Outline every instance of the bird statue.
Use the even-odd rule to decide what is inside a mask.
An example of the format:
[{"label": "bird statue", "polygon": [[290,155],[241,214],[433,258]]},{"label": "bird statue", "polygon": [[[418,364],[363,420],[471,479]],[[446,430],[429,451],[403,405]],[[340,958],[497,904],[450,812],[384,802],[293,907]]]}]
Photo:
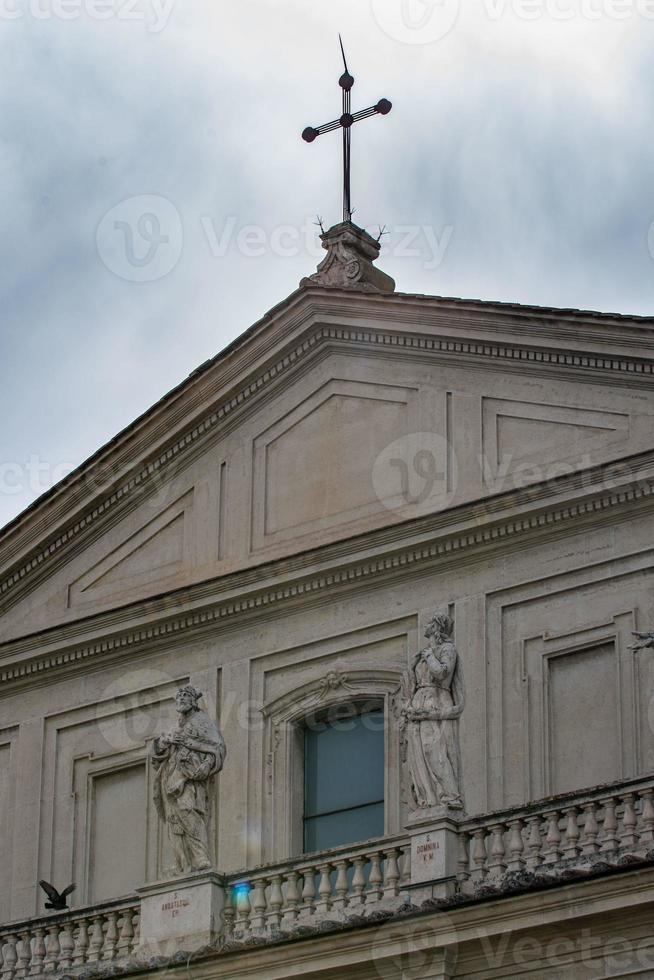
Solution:
[{"label": "bird statue", "polygon": [[654,632],[640,632],[632,631],[632,635],[636,637],[636,641],[630,645],[629,649],[634,650],[649,648],[654,649]]},{"label": "bird statue", "polygon": [[60,893],[49,883],[44,880],[40,880],[39,883],[40,886],[46,894],[50,901],[45,903],[45,908],[58,911],[66,910],[68,907],[66,900],[67,896],[74,891],[76,887],[75,883],[71,884]]}]

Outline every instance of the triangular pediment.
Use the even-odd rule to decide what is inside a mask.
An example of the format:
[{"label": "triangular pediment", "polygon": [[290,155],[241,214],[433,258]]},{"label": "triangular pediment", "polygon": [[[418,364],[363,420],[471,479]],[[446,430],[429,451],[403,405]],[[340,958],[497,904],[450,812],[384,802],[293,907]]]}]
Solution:
[{"label": "triangular pediment", "polygon": [[[527,482],[543,482],[545,496],[557,465],[565,462],[566,472],[591,468],[652,446],[652,322],[424,297],[357,292],[310,285],[296,292],[217,357],[203,366],[3,533],[0,596],[5,637],[115,605],[119,606],[410,519],[441,512],[525,484],[525,467],[533,467]],[[22,597],[39,590],[39,602],[20,609]]]},{"label": "triangular pediment", "polygon": [[156,516],[115,548],[69,585],[69,603],[71,607],[117,600],[160,584],[174,577],[183,565],[185,540],[193,496],[191,491]]}]

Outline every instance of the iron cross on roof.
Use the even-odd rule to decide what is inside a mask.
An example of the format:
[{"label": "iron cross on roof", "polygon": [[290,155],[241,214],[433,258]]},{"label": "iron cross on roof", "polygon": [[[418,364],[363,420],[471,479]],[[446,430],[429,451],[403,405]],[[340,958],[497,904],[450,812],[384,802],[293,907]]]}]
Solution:
[{"label": "iron cross on roof", "polygon": [[310,126],[305,128],[302,134],[302,138],[309,143],[313,142],[318,136],[341,127],[343,135],[343,221],[351,221],[352,216],[351,197],[351,167],[350,162],[351,128],[353,123],[376,114],[387,115],[391,110],[392,104],[387,98],[382,98],[373,106],[351,114],[351,90],[354,84],[354,78],[349,72],[341,36],[339,34],[339,39],[345,70],[339,80],[339,84],[342,90],[342,103],[343,111],[340,118],[316,128]]}]

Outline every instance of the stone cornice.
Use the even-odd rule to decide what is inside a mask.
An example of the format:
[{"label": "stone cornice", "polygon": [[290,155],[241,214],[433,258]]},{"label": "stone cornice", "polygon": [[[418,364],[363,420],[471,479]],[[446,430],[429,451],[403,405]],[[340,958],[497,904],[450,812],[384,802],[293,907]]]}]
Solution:
[{"label": "stone cornice", "polygon": [[552,480],[548,503],[541,485],[503,494],[492,500],[472,503],[448,512],[415,519],[326,546],[292,559],[284,559],[139,603],[5,644],[0,650],[0,683],[8,689],[83,662],[133,655],[133,651],[177,643],[180,637],[209,635],[264,613],[269,616],[301,604],[324,601],[343,591],[352,592],[401,575],[422,574],[435,564],[474,562],[556,533],[577,533],[606,520],[622,520],[636,515],[654,502],[654,452],[594,469],[594,482],[583,491],[583,480],[589,481],[590,471]]},{"label": "stone cornice", "polygon": [[[67,557],[78,543],[83,544],[93,532],[94,526],[102,527],[140,499],[157,479],[163,479],[168,468],[191,456],[235,414],[245,409],[256,396],[271,395],[272,388],[316,350],[333,344],[343,349],[361,348],[373,352],[451,358],[482,367],[501,365],[502,370],[571,372],[580,379],[641,386],[654,375],[654,360],[531,346],[525,343],[493,342],[481,339],[412,334],[397,331],[318,324],[302,339],[192,425],[184,430],[159,454],[140,464],[105,496],[95,500],[83,514],[53,535],[12,568],[0,581],[0,608],[6,608],[41,580],[43,575]],[[20,551],[19,543],[7,548],[4,553]],[[71,504],[78,499],[71,491]]]}]

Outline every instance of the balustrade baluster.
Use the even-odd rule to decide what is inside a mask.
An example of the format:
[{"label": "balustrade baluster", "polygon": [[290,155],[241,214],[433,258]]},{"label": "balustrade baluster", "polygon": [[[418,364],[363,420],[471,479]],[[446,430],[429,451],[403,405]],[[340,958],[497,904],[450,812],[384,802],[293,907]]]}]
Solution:
[{"label": "balustrade baluster", "polygon": [[33,952],[33,932],[29,929],[25,929],[21,935],[21,944],[18,957],[18,961],[15,975],[25,977],[29,976]]},{"label": "balustrade baluster", "polygon": [[332,888],[330,875],[332,866],[328,863],[318,865],[318,871],[320,874],[320,879],[318,889],[319,900],[316,904],[316,914],[321,917],[326,915],[329,911],[331,907]]},{"label": "balustrade baluster", "polygon": [[358,856],[353,860],[354,872],[352,883],[352,895],[350,899],[350,905],[353,907],[360,907],[365,901],[364,888],[365,890],[366,881],[364,869],[366,861],[363,856]]},{"label": "balustrade baluster", "polygon": [[286,928],[292,928],[297,920],[299,914],[298,909],[300,898],[298,886],[299,873],[294,870],[287,873],[284,906],[284,910],[282,920],[282,925]]},{"label": "balustrade baluster", "polygon": [[107,915],[107,926],[105,936],[102,959],[105,961],[112,961],[115,957],[118,938],[118,932],[117,925],[119,912],[111,911]]},{"label": "balustrade baluster", "polygon": [[281,913],[284,901],[281,885],[282,879],[281,874],[274,874],[269,878],[270,888],[268,903],[268,912],[267,917],[268,925],[271,931],[279,930],[282,918]]},{"label": "balustrade baluster", "polygon": [[582,855],[595,855],[599,850],[599,845],[597,841],[599,833],[599,827],[596,816],[597,806],[597,801],[593,801],[583,804],[582,808],[585,815],[582,843]]},{"label": "balustrade baluster", "polygon": [[[223,909],[222,918],[224,935],[226,939],[230,939],[234,937],[235,919],[236,914],[235,909],[235,904],[236,900],[233,885],[228,885],[226,891],[225,900],[225,904]],[[135,946],[137,941],[135,933]]]},{"label": "balustrade baluster", "polygon": [[60,936],[60,954],[58,968],[62,972],[71,968],[74,949],[73,929],[74,925],[72,921],[67,921],[62,924]]},{"label": "balustrade baluster", "polygon": [[575,859],[579,853],[579,845],[580,833],[578,821],[578,810],[577,806],[571,806],[563,809],[563,814],[566,819],[566,824],[562,852],[562,856],[567,859]]},{"label": "balustrade baluster", "polygon": [[381,869],[381,855],[379,851],[374,851],[369,856],[371,866],[368,881],[368,889],[366,895],[366,901],[370,903],[379,901],[382,897],[382,891],[381,886],[383,883],[383,877]]},{"label": "balustrade baluster", "polygon": [[640,843],[650,849],[654,844],[654,804],[653,799],[654,793],[654,789],[649,788],[644,790],[640,791],[640,796],[643,802],[642,807],[640,834]]},{"label": "balustrade baluster", "polygon": [[302,902],[302,914],[304,918],[309,918],[314,915],[316,907],[315,903],[316,891],[315,876],[316,878],[316,871],[312,866],[304,870],[303,875]]},{"label": "balustrade baluster", "polygon": [[123,911],[120,923],[120,932],[117,947],[117,952],[120,957],[125,958],[130,955],[134,946],[134,928],[133,919],[134,913],[133,909],[129,908]]},{"label": "balustrade baluster", "polygon": [[543,858],[542,852],[543,848],[543,842],[541,832],[541,817],[538,815],[528,817],[527,821],[528,827],[526,868],[533,873],[542,864]]},{"label": "balustrade baluster", "polygon": [[401,849],[399,864],[400,870],[400,886],[411,884],[411,846],[406,846]]},{"label": "balustrade baluster", "polygon": [[251,904],[250,898],[251,888],[249,882],[241,882],[236,885],[234,889],[236,914],[234,926],[237,933],[241,937],[248,933],[250,928]]},{"label": "balustrade baluster", "polygon": [[20,942],[17,948],[18,958],[15,973],[17,978],[25,978],[28,974],[32,955],[31,946],[31,935],[28,929],[20,933]]},{"label": "balustrade baluster", "polygon": [[46,956],[44,962],[44,973],[53,973],[57,971],[58,967],[60,951],[59,936],[59,924],[53,924],[47,927],[48,937],[46,941]]},{"label": "balustrade baluster", "polygon": [[623,830],[620,835],[621,847],[630,849],[636,847],[638,843],[638,836],[636,832],[637,820],[634,804],[635,800],[635,793],[627,793],[621,797],[623,804],[623,816],[622,818]]},{"label": "balustrade baluster", "polygon": [[260,933],[265,932],[266,922],[267,903],[266,896],[266,879],[262,878],[253,880],[251,897],[250,901],[252,910],[250,917],[250,924],[253,931]]},{"label": "balustrade baluster", "polygon": [[44,927],[37,927],[34,931],[34,945],[32,953],[32,957],[30,971],[30,976],[40,976],[43,971],[43,965],[46,953],[45,939],[46,931]]},{"label": "balustrade baluster", "polygon": [[457,877],[459,881],[464,882],[468,880],[470,876],[470,862],[469,847],[470,835],[464,831],[460,831],[458,835],[458,853],[457,864],[458,866]]},{"label": "balustrade baluster", "polygon": [[399,852],[397,848],[393,848],[384,852],[386,859],[384,873],[384,897],[396,897],[399,893],[399,883],[400,875],[398,862]]},{"label": "balustrade baluster", "polygon": [[340,859],[333,862],[333,865],[336,870],[336,879],[334,887],[334,896],[332,906],[332,910],[344,910],[348,903],[348,899],[349,885],[347,876],[349,863],[347,859]]},{"label": "balustrade baluster", "polygon": [[616,851],[618,847],[618,834],[617,836],[618,824],[616,809],[617,804],[615,797],[610,797],[602,801],[604,812],[602,824],[601,849],[602,853],[612,853]]},{"label": "balustrade baluster", "polygon": [[507,866],[508,870],[514,872],[520,871],[524,868],[525,864],[523,857],[525,847],[522,833],[524,825],[522,819],[519,818],[508,821],[509,832],[509,837],[508,848],[510,856]]},{"label": "balustrade baluster", "polygon": [[99,962],[100,956],[104,940],[103,925],[103,917],[99,915],[92,916],[92,926],[87,957],[87,962]]},{"label": "balustrade baluster", "polygon": [[490,874],[494,877],[501,877],[507,868],[504,860],[506,852],[503,835],[505,829],[503,823],[495,823],[490,826],[491,839],[489,851],[490,853],[490,859],[488,863],[488,867]]},{"label": "balustrade baluster", "polygon": [[485,828],[478,828],[473,831],[473,840],[472,859],[473,867],[471,877],[475,883],[483,881],[488,873],[486,863],[487,858],[486,847],[486,833]]},{"label": "balustrade baluster", "polygon": [[549,865],[557,863],[560,859],[561,854],[560,849],[561,836],[559,828],[559,811],[547,811],[543,816],[548,821],[548,825],[546,839],[547,846],[544,853],[544,863]]},{"label": "balustrade baluster", "polygon": [[15,934],[7,934],[4,938],[4,945],[2,945],[2,980],[14,980],[16,963],[18,958],[17,949],[18,936]]},{"label": "balustrade baluster", "polygon": [[87,918],[83,917],[78,921],[75,937],[72,963],[73,967],[83,966],[87,960],[87,951],[89,946],[88,923]]}]

